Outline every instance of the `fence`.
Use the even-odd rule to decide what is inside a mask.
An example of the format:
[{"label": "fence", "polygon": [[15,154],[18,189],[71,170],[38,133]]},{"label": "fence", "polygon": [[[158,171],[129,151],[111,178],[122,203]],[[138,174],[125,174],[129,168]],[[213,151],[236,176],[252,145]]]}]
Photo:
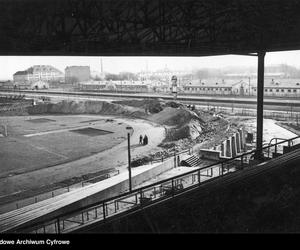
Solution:
[{"label": "fence", "polygon": [[90,179],[79,182],[71,185],[66,185],[68,186],[58,188],[51,191],[47,192],[31,197],[21,200],[9,203],[2,206],[0,206],[0,214],[3,213],[24,207],[29,205],[35,203],[60,195],[64,193],[69,192],[75,189],[80,188],[93,183],[106,179],[119,174],[119,170],[115,170],[109,172]]},{"label": "fence", "polygon": [[[97,202],[79,210],[63,214],[49,221],[43,223],[39,223],[26,228],[19,228],[16,232],[45,233],[67,233],[88,225],[97,222],[104,222],[113,217],[119,215],[125,215],[129,212],[132,212],[154,204],[160,201],[172,198],[183,192],[196,188],[209,181],[214,179],[221,178],[226,175],[236,171],[241,171],[246,167],[251,166],[251,158],[256,153],[256,149],[230,159],[226,159],[216,163],[152,184],[134,190],[130,192],[112,198]],[[279,153],[284,153],[287,149],[292,150],[292,147],[300,142],[298,135],[297,137],[271,144],[263,148],[263,153],[266,160],[278,156]]]},{"label": "fence", "polygon": [[[211,110],[212,109],[216,112],[223,112],[230,115],[239,116],[251,116],[256,117],[257,113],[256,109],[241,108],[233,107],[235,108],[227,107],[213,106],[212,105],[210,109],[208,104],[207,106],[203,105],[197,105],[197,106],[209,109]],[[299,122],[300,118],[300,112],[294,111],[277,111],[265,110],[263,113],[264,118],[280,120],[289,121],[293,120]]]},{"label": "fence", "polygon": [[176,156],[181,155],[187,153],[190,155],[193,154],[193,147],[189,148],[185,150],[179,151],[181,152],[176,152],[176,150],[173,151],[175,152],[169,152],[166,154],[160,157],[157,157],[151,160],[150,163],[151,164],[155,163],[162,162],[172,157],[178,157]]}]

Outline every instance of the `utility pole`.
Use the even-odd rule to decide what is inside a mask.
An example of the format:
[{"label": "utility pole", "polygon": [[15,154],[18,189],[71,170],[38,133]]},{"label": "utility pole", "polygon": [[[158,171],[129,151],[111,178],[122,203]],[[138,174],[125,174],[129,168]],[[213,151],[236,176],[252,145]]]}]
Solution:
[{"label": "utility pole", "polygon": [[130,147],[130,133],[127,133],[128,143],[128,162],[129,178],[129,189],[130,193],[132,191],[132,187],[131,176],[132,176],[131,173],[131,162]]}]

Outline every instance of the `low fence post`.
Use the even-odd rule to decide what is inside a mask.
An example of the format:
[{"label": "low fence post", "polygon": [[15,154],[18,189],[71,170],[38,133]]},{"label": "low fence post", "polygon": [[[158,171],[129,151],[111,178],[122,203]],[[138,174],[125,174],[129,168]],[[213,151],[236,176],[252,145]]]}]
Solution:
[{"label": "low fence post", "polygon": [[241,157],[241,168],[243,168],[243,154]]},{"label": "low fence post", "polygon": [[174,186],[174,179],[172,179],[172,196],[174,196],[175,189]]},{"label": "low fence post", "polygon": [[224,165],[222,161],[221,165],[222,173],[222,177],[224,174]]},{"label": "low fence post", "polygon": [[103,220],[107,219],[106,218],[105,211],[105,203],[103,201]]},{"label": "low fence post", "polygon": [[140,203],[141,203],[143,196],[143,192],[141,188],[140,193]]},{"label": "low fence post", "polygon": [[84,224],[84,215],[82,211],[81,215],[82,219],[82,224]]},{"label": "low fence post", "polygon": [[60,226],[60,221],[58,217],[57,220],[57,230],[59,235],[61,233]]}]

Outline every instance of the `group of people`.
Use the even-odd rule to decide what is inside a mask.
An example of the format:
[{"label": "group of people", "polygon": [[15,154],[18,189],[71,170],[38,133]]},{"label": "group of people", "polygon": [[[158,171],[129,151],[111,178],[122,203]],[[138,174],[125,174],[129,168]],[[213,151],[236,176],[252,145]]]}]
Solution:
[{"label": "group of people", "polygon": [[148,143],[148,138],[146,134],[144,137],[141,135],[140,136],[139,144],[143,145],[147,145]]}]

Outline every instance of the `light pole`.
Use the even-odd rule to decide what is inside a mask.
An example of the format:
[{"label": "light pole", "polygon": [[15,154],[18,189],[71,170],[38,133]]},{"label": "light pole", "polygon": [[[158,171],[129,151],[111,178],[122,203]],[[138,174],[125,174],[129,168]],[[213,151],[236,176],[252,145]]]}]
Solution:
[{"label": "light pole", "polygon": [[131,162],[130,147],[130,133],[127,133],[128,145],[128,162],[129,178],[129,189],[130,193],[132,190],[132,188],[131,175],[132,177],[131,172]]}]

